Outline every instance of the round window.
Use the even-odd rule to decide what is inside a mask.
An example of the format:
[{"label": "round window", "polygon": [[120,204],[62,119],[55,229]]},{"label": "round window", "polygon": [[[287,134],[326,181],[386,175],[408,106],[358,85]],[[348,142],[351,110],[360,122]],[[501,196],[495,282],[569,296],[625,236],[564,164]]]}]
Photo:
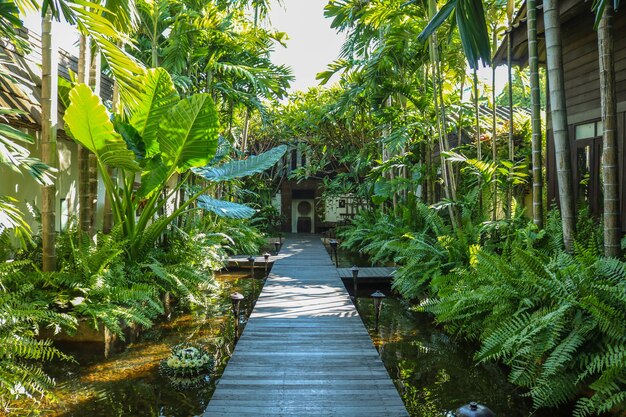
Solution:
[{"label": "round window", "polygon": [[310,214],[312,209],[311,204],[307,201],[303,201],[298,204],[297,208],[298,214],[302,216],[306,216]]}]

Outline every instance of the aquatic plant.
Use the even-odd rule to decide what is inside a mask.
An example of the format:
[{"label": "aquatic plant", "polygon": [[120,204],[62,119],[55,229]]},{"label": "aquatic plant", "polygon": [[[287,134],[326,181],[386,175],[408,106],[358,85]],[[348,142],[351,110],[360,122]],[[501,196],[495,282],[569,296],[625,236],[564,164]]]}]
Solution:
[{"label": "aquatic plant", "polygon": [[162,361],[160,365],[161,373],[166,376],[174,387],[181,389],[200,385],[204,382],[208,381],[208,374],[213,370],[215,363],[213,356],[205,349],[197,344],[188,343],[184,343],[172,347],[170,356]]}]

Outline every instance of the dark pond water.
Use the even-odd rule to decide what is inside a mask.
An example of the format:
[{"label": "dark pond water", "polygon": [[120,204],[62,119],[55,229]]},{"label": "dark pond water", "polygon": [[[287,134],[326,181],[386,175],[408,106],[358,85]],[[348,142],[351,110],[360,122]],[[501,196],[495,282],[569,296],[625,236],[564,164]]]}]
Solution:
[{"label": "dark pond water", "polygon": [[[443,417],[448,410],[453,410],[471,401],[476,401],[487,406],[499,416],[514,417],[562,417],[571,416],[571,410],[544,410],[533,412],[530,402],[516,387],[508,383],[505,370],[495,364],[477,365],[471,360],[475,349],[461,340],[456,340],[434,325],[429,315],[411,311],[408,303],[392,295],[389,288],[380,285],[376,288],[360,288],[356,306],[388,371],[400,393],[411,416],[420,417]],[[374,301],[368,295],[378,289],[391,296],[384,299],[378,330],[375,327]]]},{"label": "dark pond water", "polygon": [[[357,302],[357,309],[371,337],[411,416],[416,417],[442,417],[473,400],[486,405],[499,416],[514,417],[565,417],[573,415],[571,409],[533,410],[530,400],[524,396],[522,391],[508,382],[505,369],[496,364],[475,364],[472,358],[477,347],[452,337],[434,324],[431,315],[412,311],[410,304],[392,292],[389,281],[376,284],[360,284]],[[339,267],[345,268],[354,265],[361,267],[381,266],[372,264],[368,257],[338,248],[337,255]],[[374,304],[370,294],[379,289],[388,296],[383,303],[378,329],[375,322]],[[334,253],[325,241],[328,254],[334,259]],[[352,292],[352,283],[346,282],[347,291]]]},{"label": "dark pond water", "polygon": [[[101,344],[72,346],[66,345],[62,347],[64,351],[72,354],[79,363],[53,363],[47,371],[58,381],[54,393],[57,397],[56,404],[49,404],[36,411],[23,410],[15,415],[63,417],[166,417],[185,417],[202,414],[215,388],[215,382],[223,372],[234,346],[234,318],[231,308],[230,293],[237,291],[246,297],[241,306],[242,313],[247,317],[251,310],[252,301],[259,295],[263,281],[259,279],[252,281],[248,272],[242,272],[221,274],[217,276],[217,289],[211,292],[208,308],[195,310],[187,313],[174,312],[171,320],[160,323],[141,335],[138,341],[127,346],[124,350],[104,359],[102,354],[103,348]],[[170,355],[170,347],[184,342],[192,342],[200,345],[216,355],[216,365],[210,379],[199,387],[182,390],[174,389],[168,379],[159,372],[159,363]]]}]

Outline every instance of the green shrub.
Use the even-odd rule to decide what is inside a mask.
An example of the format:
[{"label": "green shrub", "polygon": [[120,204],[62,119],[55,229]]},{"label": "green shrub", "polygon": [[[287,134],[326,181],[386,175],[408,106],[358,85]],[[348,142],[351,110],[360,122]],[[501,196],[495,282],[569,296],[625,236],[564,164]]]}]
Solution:
[{"label": "green shrub", "polygon": [[38,338],[39,327],[52,327],[57,331],[62,328],[69,329],[75,328],[76,320],[67,314],[50,310],[47,300],[42,299],[32,283],[28,282],[22,271],[26,262],[2,262],[0,266],[0,410],[8,413],[14,400],[26,397],[37,400],[44,396],[55,382],[41,370],[39,363],[57,358],[70,361],[71,358],[54,348],[50,340],[42,340]]},{"label": "green shrub", "polygon": [[528,389],[536,407],[555,407],[577,398],[575,416],[585,416],[604,412],[614,409],[626,410],[626,262],[600,257],[593,238],[587,247],[577,244],[574,255],[560,251],[547,256],[543,250],[531,247],[514,247],[510,256],[501,256],[487,250],[478,251],[475,262],[462,271],[458,270],[434,282],[437,291],[435,296],[422,302],[421,309],[435,314],[437,321],[445,324],[449,330],[480,341],[481,347],[475,358],[481,361],[501,361],[510,367],[509,381]]}]

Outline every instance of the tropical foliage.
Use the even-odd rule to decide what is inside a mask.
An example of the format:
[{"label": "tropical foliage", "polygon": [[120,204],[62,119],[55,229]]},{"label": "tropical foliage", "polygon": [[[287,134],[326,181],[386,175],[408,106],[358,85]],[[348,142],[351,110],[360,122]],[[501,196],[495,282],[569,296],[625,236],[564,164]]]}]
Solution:
[{"label": "tropical foliage", "polygon": [[[124,339],[130,329],[147,328],[167,313],[171,299],[182,309],[193,304],[204,306],[207,298],[215,289],[212,271],[221,268],[230,253],[258,253],[266,237],[247,221],[257,211],[243,204],[244,178],[269,170],[285,154],[286,146],[276,146],[254,155],[242,154],[238,116],[243,110],[265,112],[264,100],[282,98],[291,80],[290,69],[272,63],[269,53],[286,35],[257,25],[267,14],[268,5],[262,2],[206,2],[202,4],[186,1],[91,2],[72,0],[47,2],[15,2],[22,10],[40,6],[41,14],[76,25],[87,46],[91,42],[95,62],[102,59],[104,72],[116,82],[113,102],[102,102],[82,66],[84,84],[61,80],[65,131],[94,157],[113,218],[113,228],[105,234],[97,233],[91,240],[71,226],[56,241],[57,270],[41,272],[40,238],[31,239],[31,231],[14,197],[0,196],[0,237],[3,261],[11,257],[17,260],[0,265],[0,405],[5,412],[12,409],[15,399],[41,400],[55,382],[39,368],[40,361],[72,360],[46,338],[62,331],[72,333],[81,322]],[[30,174],[42,185],[55,185],[54,171],[31,156],[28,146],[35,140],[7,122],[21,115],[16,110],[2,109],[0,129],[1,168]],[[0,8],[0,34],[14,44],[28,49],[28,43],[19,38],[17,30],[21,25],[18,8],[10,2]],[[14,235],[21,239],[23,249],[10,249]],[[253,23],[245,11],[250,5],[257,12]],[[88,52],[81,42],[81,54]],[[94,63],[82,62],[87,69]]]},{"label": "tropical foliage", "polygon": [[[37,244],[15,198],[0,195],[0,241],[3,257],[17,260],[0,265],[0,405],[8,410],[16,396],[39,399],[54,382],[37,365],[48,360],[72,360],[40,335],[73,330],[80,321],[124,338],[126,326],[147,328],[168,311],[170,297],[181,306],[200,305],[215,289],[212,274],[232,253],[258,254],[268,235],[279,235],[285,219],[270,203],[284,181],[319,180],[323,195],[320,207],[338,198],[349,199],[357,216],[337,232],[344,248],[367,254],[374,263],[397,265],[393,288],[417,309],[429,313],[450,332],[477,343],[476,360],[497,362],[508,368],[510,381],[525,389],[537,408],[575,404],[575,416],[623,412],[626,407],[625,266],[619,246],[619,220],[608,212],[601,227],[582,205],[575,216],[572,192],[561,192],[560,210],[544,213],[543,125],[539,113],[547,77],[537,69],[538,53],[529,49],[530,77],[521,69],[509,75],[509,89],[500,94],[477,78],[480,65],[489,64],[504,34],[512,29],[515,0],[451,0],[447,1],[363,0],[329,1],[324,10],[333,28],[347,37],[336,61],[317,76],[322,84],[336,84],[287,95],[292,70],[272,62],[271,52],[286,43],[287,36],[268,24],[268,0],[207,1],[167,0],[106,1],[58,0],[4,2],[0,6],[0,36],[20,48],[29,48],[19,37],[20,9],[37,6],[45,17],[65,20],[80,30],[82,57],[95,51],[94,72],[99,72],[98,61],[115,83],[112,101],[103,101],[87,76],[91,63],[79,61],[79,83],[64,81],[61,96],[65,106],[64,129],[96,162],[112,217],[111,227],[89,239],[83,232],[68,230],[56,242],[58,265],[56,271],[40,272],[41,251],[6,249],[18,238],[22,248]],[[31,174],[40,185],[53,186],[55,172],[30,155],[31,137],[7,123],[20,112],[0,108],[0,168]],[[550,76],[559,68],[556,1],[543,2]],[[588,6],[596,13],[599,47],[610,44],[610,19],[620,1],[597,0]],[[602,95],[606,178],[610,180],[617,147],[611,132],[611,100]],[[603,181],[605,199],[619,200],[617,182]],[[276,165],[290,149],[307,163]],[[557,77],[550,82],[551,103],[564,99]],[[557,152],[570,156],[564,129],[558,129]],[[536,27],[535,7],[528,1],[528,37]],[[562,189],[567,190],[567,158],[559,158]],[[552,113],[552,127],[564,126],[564,119]],[[609,49],[599,64],[610,67]],[[611,91],[610,79],[603,83],[603,92]]]},{"label": "tropical foliage", "polygon": [[[129,256],[134,259],[143,257],[172,221],[197,201],[200,207],[228,217],[248,218],[255,212],[232,202],[222,202],[204,194],[218,181],[229,180],[261,172],[275,164],[285,151],[284,146],[243,161],[232,161],[218,167],[210,166],[218,147],[218,118],[212,99],[208,94],[201,93],[180,99],[168,73],[162,68],[148,70],[142,83],[146,88],[136,107],[129,105],[128,118],[120,114],[109,121],[106,109],[97,96],[85,85],[77,85],[69,94],[71,103],[64,116],[69,130],[76,140],[96,155],[98,166],[111,202],[115,223],[121,225],[124,238],[129,241]],[[209,183],[179,204],[177,208],[161,218],[154,220],[184,185],[193,167],[195,172]],[[117,168],[122,183],[119,188],[108,168]],[[141,175],[141,185],[135,193],[134,184],[136,172]],[[174,175],[183,176],[171,186]]]}]

